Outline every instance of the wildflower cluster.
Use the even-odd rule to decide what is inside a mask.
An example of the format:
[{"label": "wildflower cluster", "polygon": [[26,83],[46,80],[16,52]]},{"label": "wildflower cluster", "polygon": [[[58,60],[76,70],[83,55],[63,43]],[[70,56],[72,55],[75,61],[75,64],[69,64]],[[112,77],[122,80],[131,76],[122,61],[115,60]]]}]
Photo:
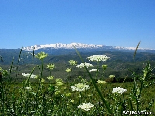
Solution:
[{"label": "wildflower cluster", "polygon": [[49,80],[53,80],[54,76],[50,76],[46,78]]},{"label": "wildflower cluster", "polygon": [[89,111],[93,106],[94,108],[94,105],[90,103],[84,103],[78,106],[78,108],[80,108],[86,111]]},{"label": "wildflower cluster", "polygon": [[30,87],[25,87],[25,89],[29,91],[33,89]]},{"label": "wildflower cluster", "polygon": [[94,72],[98,70],[96,69],[93,69],[89,70],[89,72]]},{"label": "wildflower cluster", "polygon": [[71,60],[69,61],[68,61],[70,65],[76,65],[77,63],[77,61]]},{"label": "wildflower cluster", "polygon": [[64,91],[65,88],[67,88],[63,86],[64,84],[62,79],[60,78],[56,78],[58,79],[55,79],[56,84],[54,85],[56,85],[55,88],[55,94],[58,95],[62,95],[62,94]]},{"label": "wildflower cluster", "polygon": [[89,63],[85,63],[87,62],[83,63],[82,63],[76,66],[78,68],[83,68],[85,65],[88,69],[88,67],[93,67],[93,65]]},{"label": "wildflower cluster", "polygon": [[54,81],[56,81],[56,85],[59,86],[63,85],[63,80],[60,78],[58,78]]},{"label": "wildflower cluster", "polygon": [[48,67],[51,71],[52,70],[55,68],[55,65],[50,63],[47,65],[47,69]]},{"label": "wildflower cluster", "polygon": [[109,78],[114,78],[116,76],[114,75],[109,75]]},{"label": "wildflower cluster", "polygon": [[[26,74],[26,73],[22,73],[22,74],[24,77],[29,77],[30,76],[30,78],[38,78],[37,75],[31,74],[28,73]],[[31,75],[31,76],[30,75]]]},{"label": "wildflower cluster", "polygon": [[42,60],[48,56],[45,52],[41,52],[36,55],[34,56],[40,60]]},{"label": "wildflower cluster", "polygon": [[66,72],[70,73],[68,72],[71,72],[71,68],[67,68],[66,71]]},{"label": "wildflower cluster", "polygon": [[107,57],[106,55],[93,55],[89,57],[86,58],[90,61],[97,61],[97,62],[101,61],[105,61],[109,59],[111,57]]},{"label": "wildflower cluster", "polygon": [[89,89],[89,85],[87,85],[84,83],[77,83],[79,84],[75,84],[74,86],[71,86],[72,91],[80,91],[78,92],[84,91],[88,89]]},{"label": "wildflower cluster", "polygon": [[106,83],[106,81],[98,80],[97,83],[104,84]]},{"label": "wildflower cluster", "polygon": [[45,81],[45,79],[41,78],[41,83],[44,83]]},{"label": "wildflower cluster", "polygon": [[0,71],[4,77],[8,75],[8,71],[3,69],[1,68],[3,67],[0,67]]},{"label": "wildflower cluster", "polygon": [[123,88],[117,87],[115,89],[114,87],[112,93],[120,93],[121,94],[127,91],[128,90]]},{"label": "wildflower cluster", "polygon": [[108,65],[102,65],[103,70],[106,70],[107,66]]}]

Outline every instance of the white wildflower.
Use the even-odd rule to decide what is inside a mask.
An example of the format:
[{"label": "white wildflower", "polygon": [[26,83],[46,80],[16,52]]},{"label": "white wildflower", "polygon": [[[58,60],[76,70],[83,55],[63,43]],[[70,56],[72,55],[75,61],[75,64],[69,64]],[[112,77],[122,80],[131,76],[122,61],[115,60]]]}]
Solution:
[{"label": "white wildflower", "polygon": [[114,78],[116,76],[114,75],[109,75],[109,78]]},{"label": "white wildflower", "polygon": [[127,89],[119,88],[121,87],[116,87],[115,89],[114,87],[112,93],[120,93],[121,94],[127,91]]},{"label": "white wildflower", "polygon": [[79,84],[75,84],[75,86],[71,86],[72,91],[84,91],[88,89],[89,89],[89,85],[87,85],[83,83],[77,83]]},{"label": "white wildflower", "polygon": [[26,90],[32,90],[32,88],[30,87],[25,87]]},{"label": "white wildflower", "polygon": [[107,57],[106,55],[93,55],[89,57],[86,58],[90,61],[98,61],[96,62],[101,61],[105,61],[109,59],[111,57]]},{"label": "white wildflower", "polygon": [[89,111],[93,106],[94,108],[94,105],[90,103],[83,103],[83,104],[78,106],[78,108],[80,108],[86,111]]},{"label": "white wildflower", "polygon": [[28,77],[31,75],[30,79],[31,78],[38,78],[37,75],[27,73],[26,75],[26,73],[22,73],[23,76]]},{"label": "white wildflower", "polygon": [[89,70],[89,72],[93,72],[98,70],[96,69],[93,69]]},{"label": "white wildflower", "polygon": [[74,100],[72,99],[69,101],[72,103],[74,103]]},{"label": "white wildflower", "polygon": [[85,63],[87,62],[83,63],[82,63],[76,66],[76,67],[81,68],[83,68],[85,65],[88,69],[88,67],[93,67],[93,65],[89,63]]}]

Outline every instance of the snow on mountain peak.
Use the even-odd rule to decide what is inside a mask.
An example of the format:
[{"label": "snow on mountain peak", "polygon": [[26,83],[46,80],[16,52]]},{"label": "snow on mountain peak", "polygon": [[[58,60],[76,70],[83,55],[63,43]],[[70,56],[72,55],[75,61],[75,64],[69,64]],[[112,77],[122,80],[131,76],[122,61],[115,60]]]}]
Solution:
[{"label": "snow on mountain peak", "polygon": [[[103,48],[108,49],[123,50],[135,50],[136,48],[137,47],[127,47],[113,46],[96,45],[92,44],[88,44],[76,43],[65,44],[59,43],[55,43],[57,44],[52,44],[38,45],[31,46],[25,47],[23,47],[23,50],[28,51],[33,51],[34,48],[34,50],[43,49],[49,48],[54,49],[61,49],[59,48],[64,49],[74,49],[74,47],[79,48]],[[140,50],[153,50],[151,49],[150,49],[138,48]]]},{"label": "snow on mountain peak", "polygon": [[28,51],[32,51],[33,49],[36,50],[44,48],[52,48],[57,49],[61,48],[68,49],[74,49],[74,47],[79,48],[94,48],[103,47],[103,45],[99,45],[89,44],[75,43],[68,44],[56,43],[57,44],[52,44],[38,45],[31,46],[25,47],[23,47],[23,50]]}]

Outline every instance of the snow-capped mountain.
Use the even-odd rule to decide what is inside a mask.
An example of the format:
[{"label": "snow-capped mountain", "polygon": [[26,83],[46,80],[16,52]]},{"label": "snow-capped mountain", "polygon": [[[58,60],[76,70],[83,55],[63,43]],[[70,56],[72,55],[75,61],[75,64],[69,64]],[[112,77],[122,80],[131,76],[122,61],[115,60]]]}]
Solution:
[{"label": "snow-capped mountain", "polygon": [[60,49],[60,48],[67,49],[74,49],[74,47],[79,48],[99,48],[103,47],[103,45],[99,45],[89,44],[75,43],[68,44],[56,43],[57,44],[52,44],[38,45],[31,46],[27,47],[23,47],[23,50],[28,51],[32,51],[34,48],[34,50],[38,50],[43,48]]},{"label": "snow-capped mountain", "polygon": [[[137,47],[126,47],[112,46],[98,45],[90,44],[74,43],[69,44],[55,43],[57,44],[53,44],[37,45],[25,47],[23,47],[23,50],[28,51],[33,51],[34,48],[34,50],[45,49],[74,49],[74,47],[78,48],[78,49],[82,48],[82,49],[86,48],[87,49],[99,49],[114,50],[135,50],[136,48]],[[148,50],[153,50],[151,49],[138,48],[140,50],[145,50],[143,51]]]}]

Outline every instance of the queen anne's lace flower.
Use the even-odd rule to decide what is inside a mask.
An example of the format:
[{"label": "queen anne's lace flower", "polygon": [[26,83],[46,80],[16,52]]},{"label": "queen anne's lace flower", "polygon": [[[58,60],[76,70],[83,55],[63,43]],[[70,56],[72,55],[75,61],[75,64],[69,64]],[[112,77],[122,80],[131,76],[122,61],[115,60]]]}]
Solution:
[{"label": "queen anne's lace flower", "polygon": [[[29,73],[25,74],[27,73],[22,73],[23,76],[28,77],[30,76],[30,75]],[[31,78],[38,78],[37,75],[31,74],[31,75],[30,79]]]},{"label": "queen anne's lace flower", "polygon": [[88,69],[88,67],[93,67],[93,65],[89,63],[88,63],[84,62],[86,63],[81,63],[81,64],[76,66],[76,67],[81,68],[83,68],[85,65]]},{"label": "queen anne's lace flower", "polygon": [[32,90],[32,88],[30,87],[25,87],[26,90]]},{"label": "queen anne's lace flower", "polygon": [[114,75],[109,75],[109,78],[114,78],[116,76]]},{"label": "queen anne's lace flower", "polygon": [[89,111],[93,106],[94,108],[94,105],[90,103],[83,103],[83,104],[78,106],[78,108],[80,108],[86,111]]},{"label": "queen anne's lace flower", "polygon": [[89,70],[89,72],[93,72],[98,70],[96,69],[93,69]]},{"label": "queen anne's lace flower", "polygon": [[115,89],[114,87],[112,93],[120,93],[121,94],[127,91],[127,89],[119,88],[121,87],[116,87]]},{"label": "queen anne's lace flower", "polygon": [[75,86],[71,86],[72,91],[84,91],[88,89],[89,89],[89,85],[87,85],[83,83],[77,83],[79,84],[75,84]]},{"label": "queen anne's lace flower", "polygon": [[71,99],[70,102],[74,103],[74,100]]},{"label": "queen anne's lace flower", "polygon": [[101,61],[105,61],[111,57],[107,57],[106,55],[93,55],[89,57],[86,58],[90,61],[98,61],[96,62]]}]

